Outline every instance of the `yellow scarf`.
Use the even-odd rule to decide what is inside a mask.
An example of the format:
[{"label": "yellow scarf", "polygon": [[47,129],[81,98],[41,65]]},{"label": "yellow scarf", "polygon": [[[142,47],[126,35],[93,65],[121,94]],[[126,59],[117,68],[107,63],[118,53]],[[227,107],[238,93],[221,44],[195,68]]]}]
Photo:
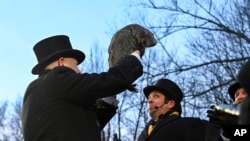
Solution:
[{"label": "yellow scarf", "polygon": [[[155,124],[153,124],[151,123],[148,127],[147,133],[149,134],[147,135],[150,135],[154,128]],[[179,116],[179,113],[175,111],[176,112],[172,112],[169,116],[175,115]]]}]

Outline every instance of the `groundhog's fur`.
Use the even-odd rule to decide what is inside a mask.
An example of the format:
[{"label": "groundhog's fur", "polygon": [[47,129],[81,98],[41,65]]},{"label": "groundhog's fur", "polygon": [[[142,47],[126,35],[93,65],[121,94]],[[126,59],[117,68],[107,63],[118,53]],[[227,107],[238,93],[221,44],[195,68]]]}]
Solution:
[{"label": "groundhog's fur", "polygon": [[108,60],[109,64],[109,67],[112,67],[122,59],[128,55],[130,55],[134,50],[138,49],[142,51],[141,53],[141,57],[142,57],[144,53],[144,49],[148,47],[153,47],[157,42],[152,32],[142,26],[138,24],[130,24],[126,26],[117,31],[113,36],[110,43],[108,50],[109,56]]},{"label": "groundhog's fur", "polygon": [[[117,64],[118,62],[124,58],[129,55],[135,50],[137,49],[141,51],[141,58],[144,54],[145,48],[149,47],[153,47],[157,42],[152,32],[142,26],[138,24],[130,24],[126,26],[117,31],[113,36],[110,43],[108,50],[109,56],[108,60],[110,68]],[[127,89],[133,92],[135,92],[138,90],[135,88],[135,84],[131,84]]]}]

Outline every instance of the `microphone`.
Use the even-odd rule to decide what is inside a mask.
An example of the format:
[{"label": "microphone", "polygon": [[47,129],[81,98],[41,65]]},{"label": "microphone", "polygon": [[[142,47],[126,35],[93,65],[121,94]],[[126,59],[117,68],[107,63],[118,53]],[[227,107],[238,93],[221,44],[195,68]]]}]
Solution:
[{"label": "microphone", "polygon": [[166,104],[164,103],[160,106],[155,106],[155,108],[156,110],[164,106]]},{"label": "microphone", "polygon": [[166,99],[163,104],[159,106],[155,106],[155,108],[156,110],[162,107],[167,103],[170,101],[167,99]]}]

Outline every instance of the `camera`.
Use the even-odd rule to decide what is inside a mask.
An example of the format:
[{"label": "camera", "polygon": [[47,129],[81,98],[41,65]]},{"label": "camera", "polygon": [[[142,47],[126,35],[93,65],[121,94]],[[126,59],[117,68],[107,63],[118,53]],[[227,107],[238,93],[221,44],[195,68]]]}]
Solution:
[{"label": "camera", "polygon": [[220,112],[225,113],[232,115],[239,116],[240,112],[240,110],[237,106],[233,105],[229,105],[222,104],[218,105],[213,105],[211,106],[212,108],[213,109]]}]

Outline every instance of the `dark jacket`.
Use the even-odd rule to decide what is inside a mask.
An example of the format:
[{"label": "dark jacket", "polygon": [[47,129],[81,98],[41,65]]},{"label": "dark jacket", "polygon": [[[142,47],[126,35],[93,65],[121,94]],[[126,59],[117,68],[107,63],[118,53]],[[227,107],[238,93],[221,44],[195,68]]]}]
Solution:
[{"label": "dark jacket", "polygon": [[[142,75],[142,65],[136,57],[131,55],[121,62],[115,67],[111,68],[107,71],[99,74],[95,73],[89,74],[86,73],[80,74],[75,73],[72,69],[65,67],[57,67],[43,74],[37,79],[30,83],[26,90],[23,103],[22,116],[23,133],[25,141],[100,141],[100,131],[116,112],[114,107],[109,110],[109,106],[102,110],[97,110],[95,106],[96,99],[114,95],[122,92],[139,77]],[[106,115],[99,115],[103,113]]]},{"label": "dark jacket", "polygon": [[176,115],[171,115],[173,116],[164,115],[166,116],[162,116],[156,124],[150,135],[148,137],[147,131],[149,124],[148,124],[139,136],[137,141],[219,141],[220,139],[220,133],[218,128],[211,123],[207,121],[196,118],[191,117],[189,118],[187,117],[183,118]]}]

